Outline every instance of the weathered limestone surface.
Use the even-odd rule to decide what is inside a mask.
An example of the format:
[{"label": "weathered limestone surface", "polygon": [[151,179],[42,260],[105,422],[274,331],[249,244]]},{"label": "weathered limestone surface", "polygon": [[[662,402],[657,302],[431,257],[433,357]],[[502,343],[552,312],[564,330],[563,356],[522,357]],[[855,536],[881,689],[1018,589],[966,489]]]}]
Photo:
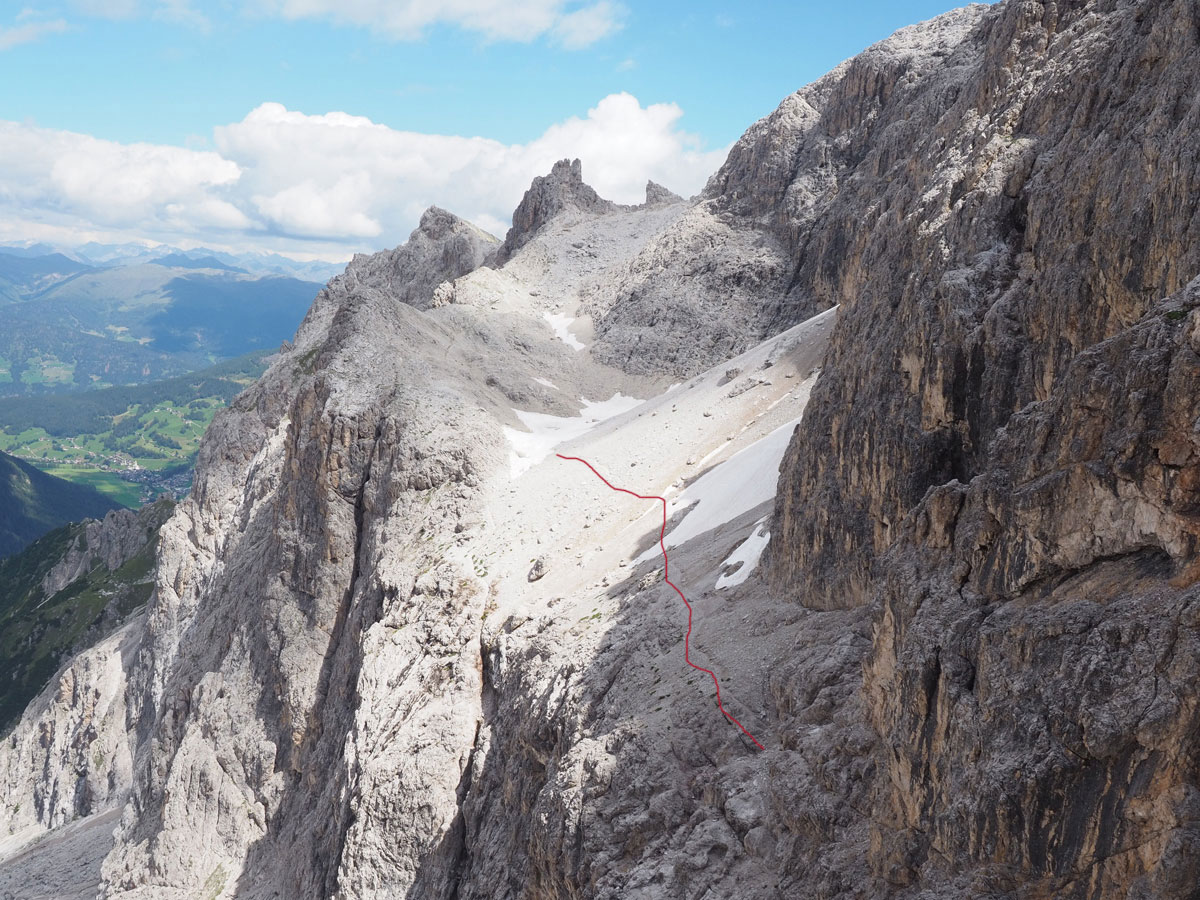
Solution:
[{"label": "weathered limestone surface", "polygon": [[165,498],[136,511],[126,509],[114,510],[108,513],[103,520],[89,520],[84,524],[83,531],[72,543],[62,558],[45,576],[41,585],[44,594],[48,597],[60,591],[98,565],[102,565],[109,571],[115,571],[147,546],[173,509],[173,504]]},{"label": "weathered limestone surface", "polygon": [[145,617],[138,616],[114,633],[76,656],[47,689],[29,705],[16,729],[4,739],[0,760],[0,788],[3,800],[4,829],[0,831],[0,849],[18,848],[74,820],[119,808],[124,803],[131,781],[136,738],[128,733],[125,702],[127,671],[135,659]]},{"label": "weathered limestone surface", "polygon": [[[1200,189],[1200,161],[1192,140],[1200,124],[1200,55],[1195,4],[1098,2],[1085,4],[1011,3],[949,15],[959,42],[946,46],[899,34],[788,101],[760,130],[764,142],[785,126],[791,106],[806,108],[786,145],[825,146],[835,189],[803,233],[790,297],[844,305],[810,418],[785,465],[778,522],[783,537],[773,549],[775,583],[814,605],[847,606],[866,602],[872,560],[890,544],[901,520],[931,486],[971,478],[986,467],[990,442],[1011,416],[1031,401],[1046,399],[1076,353],[1132,325],[1158,300],[1177,291],[1200,270],[1197,194]],[[758,179],[736,174],[764,153],[751,145],[735,151],[715,181],[741,198]],[[783,193],[810,196],[809,164]]]},{"label": "weathered limestone surface", "polygon": [[[113,811],[123,804],[130,786],[136,739],[127,729],[126,691],[127,671],[134,663],[144,628],[145,614],[131,612],[138,604],[134,596],[137,585],[114,580],[104,584],[106,604],[79,640],[83,650],[69,660],[27,708],[12,733],[5,736],[0,754],[0,808],[4,813],[0,848],[18,848],[76,819]],[[115,509],[102,520],[88,520],[42,581],[43,604],[99,567],[113,573],[136,556],[150,554],[159,529],[175,505],[165,498],[136,511]],[[61,651],[75,653],[67,644]]]},{"label": "weathered limestone surface", "polygon": [[548,175],[536,177],[513,214],[511,227],[496,254],[495,264],[503,265],[543,227],[553,219],[565,213],[603,214],[618,209],[617,205],[600,197],[595,190],[583,181],[581,160],[563,160],[556,162]]},{"label": "weathered limestone surface", "polygon": [[368,287],[386,291],[397,299],[421,309],[427,309],[431,304],[435,290],[442,281],[452,280],[479,267],[488,255],[496,251],[498,242],[495,238],[468,222],[435,206],[427,210],[405,244],[393,250],[370,255],[358,254],[348,267],[347,274],[354,277],[360,289]]},{"label": "weathered limestone surface", "polygon": [[1199,279],[1127,330],[1080,353],[1067,367],[1050,397],[1016,413],[996,438],[985,471],[965,485],[956,480],[932,489],[901,525],[899,538],[881,562],[875,640],[867,660],[866,707],[885,749],[872,845],[875,868],[901,884],[937,884],[969,871],[972,885],[1049,897],[1191,897],[1200,874],[1200,665],[1200,592],[1196,587],[1198,439],[1194,424],[1200,416],[1200,285]]},{"label": "weathered limestone surface", "polygon": [[[469,224],[432,209],[404,248],[357,260],[317,298],[294,343],[213,427],[203,446],[195,492],[163,528],[155,592],[143,623],[81,655],[0,750],[0,774],[45,800],[31,814],[8,793],[9,828],[54,826],[127,803],[97,884],[106,898],[750,898],[1194,900],[1200,877],[1200,602],[1197,565],[1200,392],[1200,12],[1185,0],[1005,3],[967,8],[900,32],[792,96],[749,131],[691,207],[650,186],[645,208],[618,208],[597,197],[571,162],[533,183],[491,268],[476,268],[496,248]],[[646,390],[719,363],[715,401],[734,401],[735,385],[779,378],[788,354],[732,365],[723,360],[834,303],[841,306],[821,375],[782,465],[766,569],[729,593],[712,590],[724,559],[771,510],[769,502],[671,552],[671,571],[698,606],[692,653],[721,672],[723,695],[766,745],[760,752],[714,710],[710,686],[681,664],[681,605],[652,564],[622,566],[565,596],[540,597],[599,549],[600,519],[581,524],[570,555],[544,547],[511,561],[508,583],[486,569],[505,560],[471,555],[487,514],[511,501],[503,427],[515,425],[511,406],[567,415],[574,398]],[[580,302],[595,331],[583,353],[555,335],[548,322]],[[644,418],[667,425],[693,388],[679,386]],[[821,333],[788,372],[807,379],[825,350]],[[99,736],[112,751],[103,764],[84,758]]]},{"label": "weathered limestone surface", "polygon": [[[785,213],[774,227],[798,249],[789,303],[839,302],[839,322],[812,404],[783,464],[770,554],[774,589],[813,609],[865,607],[875,621],[862,698],[876,738],[869,861],[885,892],[904,896],[1193,897],[1200,875],[1198,723],[1197,420],[1196,274],[1200,271],[1200,161],[1193,138],[1200,127],[1200,17],[1194,4],[1165,2],[1063,4],[1026,2],[973,12],[956,42],[936,54],[868,52],[794,98],[748,136],[713,183],[743,204],[770,206],[764,195],[802,196],[813,221]],[[828,165],[789,171],[770,137],[791,130],[783,148],[827,146]]]},{"label": "weathered limestone surface", "polygon": [[[131,677],[145,735],[131,798],[103,873],[110,894],[134,897],[192,896],[199,889],[248,897],[327,896],[339,881],[358,896],[373,896],[371,861],[379,854],[412,870],[420,859],[433,868],[437,846],[456,809],[456,789],[476,725],[479,692],[477,632],[463,626],[478,619],[481,601],[419,536],[451,527],[470,496],[476,467],[490,459],[489,419],[469,416],[467,398],[482,393],[482,374],[461,355],[445,349],[450,333],[361,273],[362,264],[337,277],[318,299],[290,351],[214,425],[204,442],[195,491],[166,527],[146,647]],[[379,815],[424,825],[385,837],[367,825]],[[416,241],[415,254],[452,262],[457,253],[430,253],[427,242]],[[437,391],[402,389],[433,380]],[[442,270],[425,281],[435,285],[454,272]],[[381,261],[404,269],[405,259]]]}]

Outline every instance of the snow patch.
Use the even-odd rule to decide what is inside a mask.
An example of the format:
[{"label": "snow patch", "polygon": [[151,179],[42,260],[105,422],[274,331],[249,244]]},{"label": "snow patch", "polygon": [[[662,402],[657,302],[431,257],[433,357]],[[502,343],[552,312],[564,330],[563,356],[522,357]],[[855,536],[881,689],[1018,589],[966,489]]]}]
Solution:
[{"label": "snow patch", "polygon": [[[783,425],[705,473],[666,505],[668,518],[679,510],[693,507],[664,539],[667,547],[680,546],[695,537],[720,526],[775,496],[780,464],[791,438],[792,432],[802,418],[798,418]],[[659,554],[657,544],[637,558],[636,563],[645,562]]]},{"label": "snow patch", "polygon": [[556,390],[558,390],[557,386],[549,380],[539,377],[534,377],[533,381],[546,387]]},{"label": "snow patch", "polygon": [[740,567],[728,574],[721,574],[714,585],[717,590],[737,586],[745,582],[749,575],[757,566],[762,554],[769,542],[770,532],[764,530],[765,517],[756,523],[755,531],[733,551],[731,555],[720,564],[722,568],[741,563]]},{"label": "snow patch", "polygon": [[569,326],[576,320],[563,314],[545,312],[543,317],[548,322],[558,338],[576,351],[585,349],[585,344],[580,341],[569,331]]},{"label": "snow patch", "polygon": [[511,478],[515,479],[547,457],[555,447],[583,435],[601,422],[634,408],[642,403],[640,399],[624,396],[618,392],[607,401],[593,402],[582,398],[583,410],[579,417],[562,417],[513,409],[515,414],[528,431],[520,431],[506,427],[502,429],[512,448],[510,455]]}]

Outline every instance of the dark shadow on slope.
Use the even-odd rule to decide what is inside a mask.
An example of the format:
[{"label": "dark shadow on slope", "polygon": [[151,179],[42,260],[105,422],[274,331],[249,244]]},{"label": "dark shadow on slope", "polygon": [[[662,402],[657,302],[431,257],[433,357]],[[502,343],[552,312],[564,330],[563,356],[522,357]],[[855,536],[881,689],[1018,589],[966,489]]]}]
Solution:
[{"label": "dark shadow on slope", "polygon": [[0,558],[17,553],[56,528],[88,518],[102,518],[110,511],[122,506],[89,486],[77,484],[47,474],[21,459],[0,452]]},{"label": "dark shadow on slope", "polygon": [[164,287],[172,303],[149,319],[146,326],[154,337],[153,348],[170,353],[196,351],[220,357],[234,357],[260,349],[274,347],[292,336],[321,285],[286,277],[247,279],[216,275],[191,275],[174,278]]},{"label": "dark shadow on slope", "polygon": [[[619,871],[639,862],[647,852],[672,855],[671,836],[694,830],[699,820],[723,821],[722,798],[739,789],[766,757],[719,712],[709,676],[687,667],[683,650],[688,615],[677,594],[661,581],[662,557],[628,569],[602,596],[618,607],[600,622],[591,616],[564,622],[566,604],[528,623],[509,620],[483,648],[489,750],[462,803],[463,827],[445,838],[464,858],[457,900],[505,900],[528,896],[587,896],[598,891],[596,863],[603,860],[610,892]],[[718,673],[724,705],[773,751],[797,745],[779,724],[775,662],[786,656],[809,619],[822,623],[802,653],[805,666],[829,668],[815,682],[843,694],[857,689],[866,639],[860,624],[865,612],[812,613],[795,605],[773,602],[757,574],[728,596],[711,590],[719,564],[770,508],[764,504],[670,552],[672,576],[696,609],[692,659]],[[662,896],[694,896],[706,882],[730,876],[748,896],[780,897],[778,873],[731,846],[745,834],[712,841],[705,866],[676,865],[672,886],[661,884]],[[586,644],[589,628],[608,626],[594,651],[582,652],[547,684],[535,681],[540,657],[574,641]],[[577,739],[591,748],[567,765]],[[737,621],[747,640],[724,640]],[[525,642],[501,642],[504,636],[527,629]],[[650,528],[639,544],[658,542],[658,528]],[[611,767],[587,762],[612,758]]]}]

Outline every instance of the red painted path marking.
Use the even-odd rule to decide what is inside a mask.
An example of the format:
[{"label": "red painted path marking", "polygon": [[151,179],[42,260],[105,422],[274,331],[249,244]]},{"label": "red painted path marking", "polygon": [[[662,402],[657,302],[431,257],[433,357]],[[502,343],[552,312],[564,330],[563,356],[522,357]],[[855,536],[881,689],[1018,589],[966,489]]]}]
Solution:
[{"label": "red painted path marking", "polygon": [[764,746],[734,717],[724,708],[721,700],[719,682],[713,671],[697,665],[690,660],[690,637],[692,629],[693,608],[681,590],[669,580],[668,558],[665,546],[665,529],[667,521],[667,506],[665,498],[655,495],[642,495],[626,489],[614,486],[593,466],[587,461],[581,458],[556,454],[560,459],[581,462],[586,466],[612,490],[630,495],[639,499],[660,501],[663,509],[663,522],[660,531],[660,547],[664,560],[664,581],[671,586],[683,601],[688,611],[688,626],[685,638],[685,660],[689,666],[710,676],[716,690],[717,706],[726,718],[745,734],[760,750],[765,750]]}]

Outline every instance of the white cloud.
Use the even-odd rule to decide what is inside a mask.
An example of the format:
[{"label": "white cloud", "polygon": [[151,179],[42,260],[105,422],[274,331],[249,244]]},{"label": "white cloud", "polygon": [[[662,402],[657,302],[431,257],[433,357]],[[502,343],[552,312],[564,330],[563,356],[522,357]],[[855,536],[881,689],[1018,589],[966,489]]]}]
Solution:
[{"label": "white cloud", "polygon": [[191,0],[72,0],[73,6],[80,12],[86,15],[115,20],[127,19],[147,13],[153,18],[195,27],[205,31],[209,29],[210,23],[204,15],[193,8]]},{"label": "white cloud", "polygon": [[275,103],[261,104],[241,121],[214,129],[212,150],[144,144],[125,144],[13,122],[0,122],[0,235],[8,241],[46,232],[92,234],[100,232],[172,242],[190,241],[278,250],[320,247],[335,255],[401,244],[429,204],[445,207],[500,236],[529,182],[563,158],[582,158],[585,178],[601,195],[623,203],[641,203],[647,178],[685,194],[696,192],[724,158],[725,150],[705,151],[697,139],[678,128],[682,112],[674,103],[643,106],[630,94],[612,94],[582,116],[561,121],[527,144],[505,144],[488,138],[435,135],[397,130],[342,111],[310,116]]},{"label": "white cloud", "polygon": [[73,6],[83,14],[112,19],[119,19],[128,18],[138,13],[140,4],[137,0],[73,0]]},{"label": "white cloud", "polygon": [[[418,40],[433,26],[451,26],[477,33],[489,40],[528,42],[544,36],[566,49],[582,49],[622,29],[628,9],[617,0],[427,0],[241,0],[237,3],[226,0],[225,7],[232,5],[253,14],[290,20],[315,19],[364,28],[394,40]],[[87,16],[118,20],[147,15],[160,20],[175,22],[208,31],[212,24],[196,7],[194,0],[68,0],[74,9]]]},{"label": "white cloud", "polygon": [[40,128],[23,123],[0,122],[0,217],[8,220],[10,232],[19,223],[78,227],[82,230],[124,229],[143,237],[162,231],[197,231],[212,227],[242,229],[253,225],[224,194],[238,181],[238,166],[215,153],[151,144],[121,144],[75,133]]},{"label": "white cloud", "polygon": [[0,51],[8,50],[18,45],[35,41],[48,34],[65,32],[68,26],[65,20],[59,19],[48,21],[28,21],[27,11],[23,11],[17,20],[27,20],[23,23],[9,27],[0,26]]},{"label": "white cloud", "polygon": [[208,32],[211,28],[211,24],[207,17],[195,9],[189,0],[159,0],[152,14],[153,18],[195,28],[203,32]]},{"label": "white cloud", "polygon": [[255,195],[252,199],[257,210],[281,229],[289,233],[308,236],[377,237],[383,232],[382,224],[362,211],[368,205],[372,181],[368,173],[359,171],[338,177],[332,185],[322,185],[310,180],[286,187],[271,195]]},{"label": "white cloud", "polygon": [[194,203],[198,208],[211,208],[210,189],[234,183],[239,177],[238,166],[210,152],[199,152],[173,147],[144,144],[123,145],[84,136],[71,135],[71,141],[57,140],[58,150],[49,169],[49,182],[46,186],[58,197],[93,220],[107,224],[135,225],[155,216],[169,205],[174,206],[176,219]]},{"label": "white cloud", "polygon": [[603,1],[563,15],[556,23],[552,31],[556,39],[567,49],[576,49],[588,46],[620,29],[625,10],[621,5]]},{"label": "white cloud", "polygon": [[530,41],[547,34],[564,46],[573,49],[587,46],[619,29],[625,10],[619,3],[604,0],[582,7],[559,0],[254,0],[251,7],[264,14],[281,16],[288,19],[318,18],[367,28],[398,40],[418,39],[430,26],[451,25],[477,32],[492,40]]}]

